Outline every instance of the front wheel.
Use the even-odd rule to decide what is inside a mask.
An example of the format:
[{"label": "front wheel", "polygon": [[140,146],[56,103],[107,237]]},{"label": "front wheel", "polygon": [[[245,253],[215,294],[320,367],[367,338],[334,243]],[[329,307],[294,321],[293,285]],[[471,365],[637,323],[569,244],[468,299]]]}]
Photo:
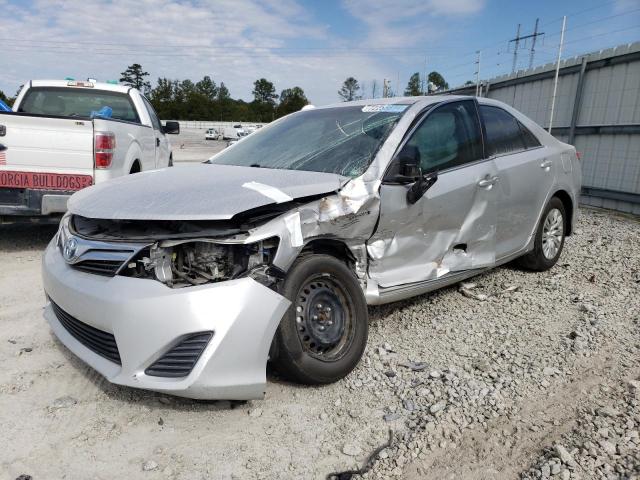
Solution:
[{"label": "front wheel", "polygon": [[566,223],[566,214],[564,206],[561,200],[557,197],[553,197],[546,206],[535,234],[534,249],[519,259],[518,263],[522,266],[529,269],[537,271],[545,271],[552,267],[557,261],[562,251],[565,239]]},{"label": "front wheel", "polygon": [[280,291],[292,304],[279,325],[274,340],[274,365],[287,379],[306,384],[324,384],[334,382],[344,377],[354,369],[363,354],[368,334],[368,315],[366,302],[361,288],[354,274],[343,262],[329,255],[309,255],[298,260],[289,271]]}]

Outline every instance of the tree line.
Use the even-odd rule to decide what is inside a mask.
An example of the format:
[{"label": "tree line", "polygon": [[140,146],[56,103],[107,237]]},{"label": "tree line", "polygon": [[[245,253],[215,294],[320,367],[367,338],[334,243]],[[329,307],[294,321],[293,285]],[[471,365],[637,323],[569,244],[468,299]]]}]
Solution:
[{"label": "tree line", "polygon": [[[121,74],[120,83],[136,88],[144,93],[152,104],[160,118],[179,120],[204,120],[256,122],[267,122],[299,110],[309,103],[303,89],[297,86],[284,89],[278,95],[273,83],[264,78],[255,80],[252,93],[254,99],[248,102],[241,99],[232,98],[229,89],[222,80],[218,85],[209,75],[196,82],[189,79],[182,80],[159,77],[154,88],[148,79],[149,75],[137,62],[126,68]],[[396,95],[386,80],[381,86],[374,79],[368,89],[354,77],[348,77],[343,83],[337,95],[344,101],[349,101],[366,98],[391,97]],[[428,74],[426,82],[422,80],[418,71],[411,76],[404,91],[405,96],[423,95],[448,89],[449,85],[439,72],[434,71]],[[15,99],[7,96],[0,90],[0,99],[11,106]]]}]

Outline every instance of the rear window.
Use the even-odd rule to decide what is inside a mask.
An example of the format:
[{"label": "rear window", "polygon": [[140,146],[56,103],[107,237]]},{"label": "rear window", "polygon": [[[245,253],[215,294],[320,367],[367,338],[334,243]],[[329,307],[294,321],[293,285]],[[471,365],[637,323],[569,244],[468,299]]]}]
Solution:
[{"label": "rear window", "polygon": [[90,89],[47,87],[35,87],[28,90],[20,106],[18,112],[41,115],[88,118],[94,116],[105,107],[110,107],[112,119],[140,123],[139,117],[129,96],[122,93]]}]

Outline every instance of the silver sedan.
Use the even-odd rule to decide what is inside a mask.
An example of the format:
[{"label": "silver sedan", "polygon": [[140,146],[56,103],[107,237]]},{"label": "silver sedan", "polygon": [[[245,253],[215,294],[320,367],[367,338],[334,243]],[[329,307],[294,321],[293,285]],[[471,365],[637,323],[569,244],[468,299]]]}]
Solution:
[{"label": "silver sedan", "polygon": [[561,254],[565,237],[572,233],[581,183],[580,165],[574,147],[558,141],[525,116],[499,101],[472,97],[432,96],[366,100],[303,110],[273,122],[199,166],[137,174],[85,189],[71,197],[69,210],[43,258],[43,279],[48,300],[44,314],[57,337],[74,353],[114,383],[195,398],[253,399],[264,396],[267,361],[289,379],[308,384],[332,383],[348,374],[357,364],[365,348],[368,331],[367,306],[396,301],[438,289],[514,260],[527,269],[539,271],[553,267]]}]

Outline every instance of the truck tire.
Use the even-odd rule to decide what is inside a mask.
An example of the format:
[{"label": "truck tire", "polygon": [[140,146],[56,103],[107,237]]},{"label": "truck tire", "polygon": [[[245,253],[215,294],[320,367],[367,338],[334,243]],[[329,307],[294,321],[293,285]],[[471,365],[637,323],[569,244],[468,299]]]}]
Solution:
[{"label": "truck tire", "polygon": [[273,363],[276,369],[288,379],[302,384],[323,384],[335,382],[350,373],[358,363],[365,349],[368,333],[368,310],[359,282],[345,263],[330,255],[316,254],[302,257],[293,264],[279,291],[293,303],[281,321],[274,338]]}]

